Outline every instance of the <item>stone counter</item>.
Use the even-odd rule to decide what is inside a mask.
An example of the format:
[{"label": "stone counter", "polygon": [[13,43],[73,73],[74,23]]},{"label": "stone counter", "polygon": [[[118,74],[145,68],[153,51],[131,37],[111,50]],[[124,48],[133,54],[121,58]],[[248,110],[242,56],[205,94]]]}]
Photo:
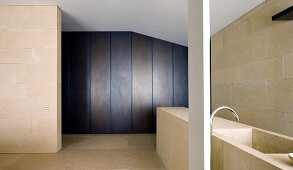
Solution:
[{"label": "stone counter", "polygon": [[161,107],[157,109],[157,138],[156,136],[157,144],[157,152],[159,156],[164,164],[165,168],[169,170],[188,170],[189,158],[189,134],[188,121],[189,123],[188,109],[180,107]]}]

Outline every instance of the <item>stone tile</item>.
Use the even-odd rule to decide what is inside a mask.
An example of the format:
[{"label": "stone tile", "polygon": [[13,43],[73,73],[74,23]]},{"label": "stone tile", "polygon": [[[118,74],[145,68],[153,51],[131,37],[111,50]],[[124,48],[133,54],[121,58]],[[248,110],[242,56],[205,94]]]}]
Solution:
[{"label": "stone tile", "polygon": [[[11,29],[7,31],[6,39],[7,47],[8,48],[57,48],[57,29]],[[35,38],[30,38],[33,37]]]},{"label": "stone tile", "polygon": [[17,82],[16,78],[17,70],[17,65],[13,64],[0,64],[0,83],[3,84],[15,83]]},{"label": "stone tile", "polygon": [[0,84],[0,98],[9,99],[15,99],[26,98],[27,96],[27,90],[25,85],[23,84]]},{"label": "stone tile", "polygon": [[0,49],[2,49],[6,48],[6,32],[4,31],[0,31]]},{"label": "stone tile", "polygon": [[32,55],[32,50],[30,49],[0,49],[0,64],[22,64],[28,61],[28,60]]},{"label": "stone tile", "polygon": [[0,25],[0,29],[18,28],[22,28],[25,17],[26,16],[28,12],[28,8],[23,6],[9,6],[1,5],[0,8],[0,18],[1,22]]},{"label": "stone tile", "polygon": [[265,120],[266,125],[265,129],[271,131],[288,136],[293,136],[293,114],[291,113],[287,113],[272,111],[267,111],[265,116]]},{"label": "stone tile", "polygon": [[225,84],[240,83],[241,81],[240,67],[230,67],[228,68],[227,68],[219,70],[212,72],[212,81],[213,85],[220,84]]},{"label": "stone tile", "polygon": [[[247,107],[243,107],[233,106],[233,107],[238,114],[240,119],[240,122],[245,124],[257,127],[262,128],[266,127],[266,122],[264,121],[260,121],[258,120],[263,120],[267,119],[265,117],[267,113],[267,111],[260,109],[254,109]],[[234,122],[234,117],[229,112],[229,120],[233,120]]]},{"label": "stone tile", "polygon": [[247,14],[247,18],[246,18],[248,30],[249,30],[250,36],[255,36],[253,35],[258,34],[266,31],[266,29],[271,22],[272,22],[271,18],[272,14],[270,14],[268,10],[264,10],[266,4],[260,4],[258,7],[251,11]]},{"label": "stone tile", "polygon": [[221,31],[221,33],[213,35],[211,39],[212,39],[211,48],[211,55],[212,71],[215,71],[221,69],[225,67],[225,58],[223,48],[223,34]]},{"label": "stone tile", "polygon": [[254,82],[248,83],[236,84],[232,85],[231,89],[232,99],[232,105],[237,106],[250,107],[248,108],[255,109],[265,109],[266,107],[266,81],[262,81],[260,82]]},{"label": "stone tile", "polygon": [[156,148],[156,139],[154,134],[148,134],[150,135],[142,134],[138,134],[136,135],[129,135],[128,138],[128,144],[130,149],[140,149],[155,150]]},{"label": "stone tile", "polygon": [[255,62],[262,61],[266,59],[267,46],[266,37],[266,32],[264,31],[260,31],[262,32],[256,33],[254,31],[253,35],[250,36],[243,40],[246,44],[243,46],[241,46],[241,50],[239,56],[237,57],[238,61],[236,62],[243,64],[245,64]]},{"label": "stone tile", "polygon": [[65,149],[81,149],[84,145],[85,140],[87,140],[87,138],[82,136],[68,135],[63,135],[62,138],[62,147]]},{"label": "stone tile", "polygon": [[283,57],[274,57],[276,58],[271,58],[266,60],[258,61],[242,65],[241,68],[241,82],[247,82],[265,80],[282,80],[283,78]]},{"label": "stone tile", "polygon": [[[289,136],[293,136],[293,129],[292,131],[293,125],[293,115],[290,113],[285,113],[274,111],[258,109],[254,109],[246,107],[241,107],[233,106],[233,108],[238,114],[240,118],[240,122],[249,125],[263,129],[264,129],[275,132],[276,133],[283,134]],[[230,120],[234,120],[233,116],[231,116],[231,114],[227,112],[222,112],[218,115],[221,117]]]},{"label": "stone tile", "polygon": [[268,84],[268,98],[267,96],[268,104],[268,108],[274,111],[284,112],[288,112],[292,113],[293,111],[293,81],[291,80],[286,80],[282,81],[269,81]]},{"label": "stone tile", "polygon": [[213,85],[212,81],[211,84],[211,102],[212,110],[214,110],[217,106],[218,104],[216,102],[216,96],[217,98],[216,93],[216,88],[215,90],[216,85]]},{"label": "stone tile", "polygon": [[51,83],[56,82],[57,85],[57,67],[56,63],[55,65],[47,64],[49,65],[36,65],[24,64],[26,65],[21,65],[18,67],[17,78],[17,82],[20,83],[42,83],[46,84],[47,83]]},{"label": "stone tile", "polygon": [[215,85],[212,87],[212,91],[213,95],[212,98],[212,102],[215,103],[215,106],[226,105],[230,105],[231,103],[231,85],[227,84],[217,84],[219,85]]},{"label": "stone tile", "polygon": [[[56,121],[56,118],[53,114],[53,116],[45,116],[37,118],[35,117],[31,118],[32,122],[31,124],[32,128],[31,134],[32,133],[34,135],[43,136],[47,135],[48,136],[56,136],[57,127],[53,125]],[[49,138],[48,141],[50,140],[54,140],[55,139]]]},{"label": "stone tile", "polygon": [[116,149],[120,148],[121,149],[126,148],[124,149],[128,148],[128,145],[127,136],[121,135],[117,135],[113,136],[109,135],[96,135],[98,136],[88,137],[84,142],[82,148],[85,149]]},{"label": "stone tile", "polygon": [[126,169],[130,168],[129,154],[129,150],[125,149],[109,149],[111,150],[105,149],[101,149],[97,150],[93,149],[85,149],[80,151],[79,156],[74,158],[73,161],[67,169]]},{"label": "stone tile", "polygon": [[164,168],[162,161],[160,159],[155,151],[139,150],[130,150],[130,158],[131,168],[147,168],[145,169],[152,168]]},{"label": "stone tile", "polygon": [[[28,117],[32,116],[33,117],[44,117],[50,115],[54,116],[54,113],[56,113],[55,107],[56,109],[56,104],[51,100],[47,98],[43,97],[37,97],[35,98],[30,98],[28,101],[26,98],[20,99],[7,99],[6,103],[7,113],[8,114],[24,114],[28,116]],[[44,106],[45,106],[48,105],[49,107],[49,111],[44,111]]]},{"label": "stone tile", "polygon": [[[33,169],[66,169],[70,170],[75,169],[105,169],[109,170],[120,169],[155,170],[163,170],[165,169],[155,150],[148,150],[137,148],[139,149],[125,149],[121,148],[107,149],[103,149],[104,142],[108,141],[111,143],[120,143],[122,148],[125,143],[124,138],[121,142],[121,138],[126,137],[126,140],[131,138],[131,140],[136,147],[142,145],[141,140],[148,139],[154,140],[154,135],[135,135],[134,139],[132,135],[64,135],[63,138],[63,147],[66,148],[55,154],[25,154],[14,161],[13,157],[10,158],[12,154],[3,155],[2,158],[0,154],[0,167],[5,165],[7,170],[28,169],[28,170]],[[84,145],[88,142],[96,142],[101,139],[103,141],[99,147],[100,149],[69,149],[68,146],[79,145]],[[4,162],[8,159],[8,163]],[[134,144],[136,142],[139,144]],[[99,138],[95,137],[99,136]]]},{"label": "stone tile", "polygon": [[7,112],[5,111],[7,111],[6,108],[6,100],[2,99],[0,99],[0,118],[4,118]]},{"label": "stone tile", "polygon": [[29,97],[33,99],[38,98],[45,99],[46,97],[47,101],[46,101],[48,104],[48,100],[55,98],[56,98],[57,94],[56,93],[58,84],[51,82],[49,83],[33,82],[32,83],[26,84],[28,98]]},{"label": "stone tile", "polygon": [[55,6],[37,6],[33,5],[31,6],[1,6],[0,9],[0,18],[1,22],[0,25],[0,29],[19,28],[19,29],[30,28],[57,28],[57,12],[58,8]]},{"label": "stone tile", "polygon": [[235,22],[226,27],[224,31],[224,46],[232,46],[239,42],[240,41],[248,37],[248,33],[245,26],[246,23],[239,20],[237,21],[239,22]]},{"label": "stone tile", "polygon": [[66,169],[66,167],[70,166],[70,163],[77,157],[80,152],[79,150],[67,150],[65,151],[60,151],[59,153],[55,154],[28,154],[19,159],[5,168],[5,170],[30,170],[35,169],[46,170],[61,169]]},{"label": "stone tile", "polygon": [[3,169],[16,161],[24,156],[23,154],[0,154],[0,169]]},{"label": "stone tile", "polygon": [[291,55],[284,56],[284,79],[286,79],[293,78],[293,54],[289,54]]},{"label": "stone tile", "polygon": [[49,49],[32,49],[32,56],[29,60],[28,63],[35,66],[40,65],[49,65],[51,66],[56,65],[57,61],[57,49],[55,48],[51,48]]},{"label": "stone tile", "polygon": [[225,68],[239,66],[242,64],[247,63],[248,61],[251,57],[251,53],[252,45],[250,39],[246,38],[241,41],[239,40],[233,44],[229,45],[231,46],[226,46],[225,43],[226,43],[224,40],[224,48]]},{"label": "stone tile", "polygon": [[56,49],[52,48],[53,49],[0,49],[0,63],[3,64],[24,64],[24,63],[36,66],[37,65],[41,66],[42,65],[46,64],[47,65],[53,66],[57,61],[57,56]]},{"label": "stone tile", "polygon": [[64,136],[63,138],[65,141],[65,145],[64,147],[68,149],[127,149],[128,147],[128,143],[127,136],[125,135],[114,135],[116,136],[108,135],[91,135],[89,136],[77,137],[68,136]]},{"label": "stone tile", "polygon": [[251,55],[246,62],[248,63],[251,62],[260,61],[265,59],[266,58],[267,46],[268,46],[266,40],[266,32],[263,27],[262,29],[264,29],[259,33],[255,35],[255,33],[250,37],[251,49]]},{"label": "stone tile", "polygon": [[130,170],[167,170],[164,168],[133,168]]},{"label": "stone tile", "polygon": [[293,31],[291,28],[293,27],[293,23],[291,22],[278,22],[277,24],[271,25],[268,27],[267,38],[268,45],[267,56],[269,58],[274,57],[287,55],[292,53],[293,51],[293,41],[289,41],[293,39]]},{"label": "stone tile", "polygon": [[282,80],[283,78],[283,57],[274,57],[276,58],[267,59],[266,70],[266,79],[269,80]]},{"label": "stone tile", "polygon": [[[14,135],[12,134],[21,135],[26,135],[30,133],[31,133],[31,119],[0,119],[0,139],[2,140],[4,140],[4,138],[8,139],[10,137]],[[1,141],[4,143],[1,143],[0,149],[2,149],[2,147],[6,147],[4,141]],[[13,142],[17,143],[20,141],[11,141],[11,145]],[[7,127],[9,127],[9,131],[8,132]],[[6,143],[9,145],[10,145],[10,143]],[[5,136],[6,135],[8,136]]]},{"label": "stone tile", "polygon": [[57,28],[57,13],[58,7],[56,6],[27,6],[28,10],[24,18],[23,25],[22,27],[25,28],[38,28],[36,29],[45,28]]},{"label": "stone tile", "polygon": [[266,61],[264,60],[260,61],[247,64],[241,66],[241,82],[247,82],[261,80],[266,80],[266,76],[267,72],[266,67]]}]

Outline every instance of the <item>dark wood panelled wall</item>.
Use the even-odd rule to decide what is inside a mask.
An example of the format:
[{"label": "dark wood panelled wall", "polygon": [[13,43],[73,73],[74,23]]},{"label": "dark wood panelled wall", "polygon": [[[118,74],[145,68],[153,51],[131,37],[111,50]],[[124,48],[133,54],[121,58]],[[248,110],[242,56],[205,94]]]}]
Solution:
[{"label": "dark wood panelled wall", "polygon": [[156,129],[156,107],[162,106],[177,107],[188,107],[188,66],[187,47],[175,44],[139,34],[130,32],[63,32],[62,37],[62,128],[64,134],[108,134],[113,133],[117,134],[132,133],[155,133]]}]

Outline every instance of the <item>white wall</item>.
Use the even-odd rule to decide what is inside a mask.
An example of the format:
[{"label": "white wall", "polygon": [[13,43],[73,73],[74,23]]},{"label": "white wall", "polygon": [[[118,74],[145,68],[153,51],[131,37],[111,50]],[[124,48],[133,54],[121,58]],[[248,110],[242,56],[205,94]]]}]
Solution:
[{"label": "white wall", "polygon": [[189,58],[189,105],[189,170],[195,170],[210,169],[210,126],[209,122],[210,112],[210,59],[209,40],[210,36],[209,13],[209,1],[197,0],[189,0],[189,30],[188,34]]}]

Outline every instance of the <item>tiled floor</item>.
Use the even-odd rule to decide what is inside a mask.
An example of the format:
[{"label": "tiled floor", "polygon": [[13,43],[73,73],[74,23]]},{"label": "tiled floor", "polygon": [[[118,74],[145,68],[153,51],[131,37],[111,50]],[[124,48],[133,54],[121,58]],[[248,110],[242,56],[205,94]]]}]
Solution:
[{"label": "tiled floor", "polygon": [[11,170],[89,170],[99,170],[106,169],[117,170],[121,169],[126,170],[130,169],[143,170],[165,170],[163,165],[155,150],[155,135],[63,135],[63,148],[58,154],[0,154],[0,169]]}]

